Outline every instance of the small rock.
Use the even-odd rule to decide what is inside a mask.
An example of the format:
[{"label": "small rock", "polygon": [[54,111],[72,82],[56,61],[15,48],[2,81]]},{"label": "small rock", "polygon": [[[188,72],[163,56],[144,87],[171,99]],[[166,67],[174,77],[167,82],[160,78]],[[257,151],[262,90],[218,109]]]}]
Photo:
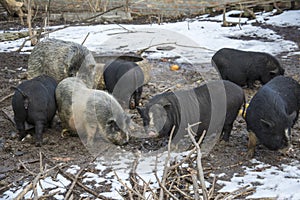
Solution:
[{"label": "small rock", "polygon": [[17,156],[21,156],[25,154],[24,153],[23,151],[18,151],[20,150],[16,151],[14,154]]},{"label": "small rock", "polygon": [[4,180],[0,180],[0,186],[3,186],[8,185],[8,182]]}]

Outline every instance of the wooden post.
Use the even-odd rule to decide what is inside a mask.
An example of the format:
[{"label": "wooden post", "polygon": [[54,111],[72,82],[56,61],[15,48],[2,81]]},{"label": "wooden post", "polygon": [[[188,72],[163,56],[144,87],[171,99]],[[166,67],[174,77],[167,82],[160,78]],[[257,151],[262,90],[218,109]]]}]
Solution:
[{"label": "wooden post", "polygon": [[28,9],[27,7],[28,11],[27,18],[28,29],[29,35],[31,39],[31,45],[34,46],[37,44],[38,40],[38,38],[33,36],[37,35],[36,34],[36,30],[35,32],[34,29],[32,27],[32,22],[31,24],[32,16],[31,1],[32,0],[28,0]]},{"label": "wooden post", "polygon": [[222,26],[227,27],[229,26],[228,22],[226,20],[226,5],[224,5],[223,14],[223,22]]}]

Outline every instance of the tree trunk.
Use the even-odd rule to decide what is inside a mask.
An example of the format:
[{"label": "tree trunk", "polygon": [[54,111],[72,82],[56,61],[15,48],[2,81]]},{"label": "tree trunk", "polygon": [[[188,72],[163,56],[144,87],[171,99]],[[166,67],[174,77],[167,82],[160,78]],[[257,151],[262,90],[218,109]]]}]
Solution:
[{"label": "tree trunk", "polygon": [[23,2],[18,2],[15,0],[0,0],[0,4],[6,9],[9,14],[10,15],[12,16],[16,14],[17,15],[18,15],[21,21],[21,24],[24,25],[24,23],[23,18],[24,14],[21,8],[23,6]]},{"label": "tree trunk", "polygon": [[32,0],[28,0],[28,6],[27,10],[28,8],[27,19],[28,29],[29,35],[31,39],[31,46],[35,46],[37,44],[38,40],[38,38],[37,37],[33,37],[37,34],[36,32],[32,27],[32,22],[31,24],[32,16],[31,1]]}]

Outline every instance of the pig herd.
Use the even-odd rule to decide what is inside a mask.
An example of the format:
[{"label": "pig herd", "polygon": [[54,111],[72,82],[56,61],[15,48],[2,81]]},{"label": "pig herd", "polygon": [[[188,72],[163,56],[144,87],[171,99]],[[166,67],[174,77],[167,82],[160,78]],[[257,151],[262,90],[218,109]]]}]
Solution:
[{"label": "pig herd", "polygon": [[[188,124],[193,124],[199,122],[193,130],[197,139],[201,136],[204,131],[219,132],[222,140],[229,141],[231,129],[241,107],[245,113],[245,119],[249,133],[248,148],[248,156],[253,157],[256,144],[260,143],[272,150],[278,150],[286,154],[291,148],[291,129],[297,120],[300,106],[300,86],[298,82],[289,77],[284,77],[284,70],[276,59],[267,53],[242,51],[228,48],[223,48],[216,52],[212,59],[212,64],[218,71],[223,80],[211,81],[193,89],[161,93],[154,96],[144,106],[140,106],[140,101],[143,90],[144,78],[143,72],[135,62],[118,59],[106,63],[102,72],[104,79],[106,91],[90,88],[80,77],[75,75],[59,80],[48,74],[41,74],[23,82],[16,87],[12,100],[15,124],[19,132],[19,139],[22,140],[26,135],[25,122],[35,126],[35,140],[37,146],[41,146],[43,139],[42,135],[46,127],[50,125],[57,112],[64,130],[75,131],[86,138],[87,145],[93,145],[98,136],[117,145],[125,145],[130,139],[132,127],[132,116],[124,110],[128,108],[137,110],[142,119],[145,132],[152,137],[168,138],[173,128],[173,138],[179,138],[186,133]],[[259,80],[262,85],[250,101],[247,109],[243,87],[253,88],[254,82]]]}]

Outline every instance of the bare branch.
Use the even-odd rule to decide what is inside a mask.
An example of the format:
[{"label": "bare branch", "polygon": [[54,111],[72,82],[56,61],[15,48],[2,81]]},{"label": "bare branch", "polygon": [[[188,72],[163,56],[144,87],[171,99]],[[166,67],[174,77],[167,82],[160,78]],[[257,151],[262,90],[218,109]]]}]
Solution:
[{"label": "bare branch", "polygon": [[125,183],[123,181],[118,175],[115,170],[114,172],[115,176],[116,176],[118,181],[126,188],[131,192],[138,196],[139,198],[144,199],[145,199],[141,194],[131,188]]},{"label": "bare branch", "polygon": [[7,99],[13,96],[14,94],[15,93],[10,93],[10,94],[0,99],[0,103],[1,103]]},{"label": "bare branch", "polygon": [[[173,136],[175,128],[175,124],[172,128],[171,133],[169,137],[168,146],[168,155],[165,161],[165,163],[163,173],[162,182],[159,184],[162,185],[164,189],[165,187],[166,179],[167,179],[167,175],[169,170],[170,160],[171,154],[170,156],[171,148],[171,143]],[[164,194],[163,192],[165,191],[169,193],[166,189],[162,190],[160,190],[159,200],[163,200],[164,198]]]},{"label": "bare branch", "polygon": [[193,169],[190,168],[188,171],[190,171],[190,176],[191,174],[193,185],[193,189],[195,196],[194,194],[194,199],[196,200],[200,200],[199,192],[198,194],[199,189],[197,181],[197,172]]},{"label": "bare branch", "polygon": [[20,159],[19,161],[20,163],[25,170],[30,174],[34,176],[38,175],[37,174],[28,169],[25,165]]},{"label": "bare branch", "polygon": [[90,34],[90,32],[88,32],[88,33],[81,44],[82,45],[83,45]]},{"label": "bare branch", "polygon": [[[197,150],[197,162],[198,174],[198,178],[200,182],[202,187],[203,195],[204,200],[208,200],[208,195],[205,183],[204,175],[202,165],[201,158],[202,160],[202,155],[201,150],[199,144],[200,143],[197,143],[192,132],[192,127],[197,124],[197,123],[192,125],[188,124],[188,129],[187,127],[188,133],[191,139]],[[205,133],[205,131],[204,131],[199,141],[199,142],[203,140]],[[199,191],[194,191],[197,192]]]},{"label": "bare branch", "polygon": [[78,179],[81,174],[85,169],[83,166],[79,171],[74,178],[74,179],[69,189],[64,198],[66,200],[68,200],[71,195],[74,188],[76,184]]}]

